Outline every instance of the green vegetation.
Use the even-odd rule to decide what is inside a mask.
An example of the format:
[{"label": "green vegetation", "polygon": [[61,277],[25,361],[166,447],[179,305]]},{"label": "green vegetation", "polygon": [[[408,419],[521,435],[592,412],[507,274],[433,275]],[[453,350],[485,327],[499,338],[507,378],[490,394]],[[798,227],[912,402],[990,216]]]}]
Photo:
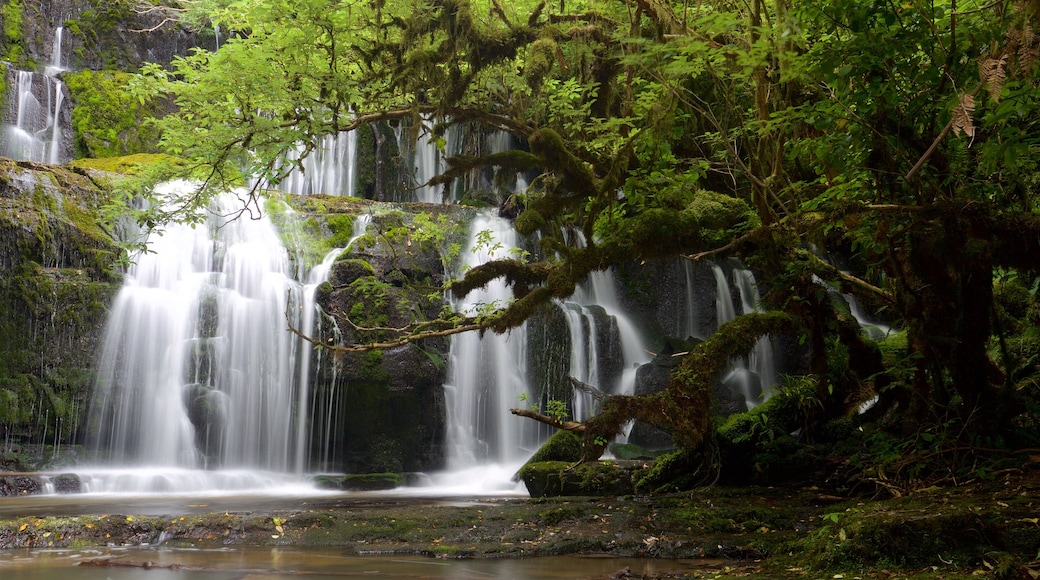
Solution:
[{"label": "green vegetation", "polygon": [[94,158],[123,156],[140,153],[154,153],[159,139],[158,131],[154,124],[147,122],[159,113],[153,105],[139,102],[127,91],[134,75],[116,71],[86,71],[64,74],[63,79],[68,87],[76,104],[72,114],[72,125],[77,156]]},{"label": "green vegetation", "polygon": [[[3,42],[1,46],[5,48],[3,59],[14,63],[21,63],[25,55],[23,24],[24,10],[24,0],[8,0],[0,8],[0,22],[3,28]],[[0,90],[0,95],[5,94]]]},{"label": "green vegetation", "polygon": [[[889,493],[903,493],[1007,464],[999,455],[1033,444],[1040,356],[1035,321],[1040,254],[1040,203],[1036,197],[1039,48],[1033,33],[1040,17],[1027,3],[968,0],[952,5],[866,3],[850,0],[751,2],[537,4],[435,0],[420,11],[410,4],[338,7],[316,0],[293,3],[264,0],[252,3],[192,2],[183,16],[190,21],[221,21],[233,34],[218,52],[198,51],[165,68],[148,66],[129,90],[138,100],[169,99],[178,110],[160,120],[161,149],[201,169],[205,186],[187,202],[198,203],[239,171],[276,182],[284,175],[283,150],[344,130],[359,129],[369,156],[384,142],[388,122],[416,128],[423,117],[435,119],[434,140],[443,140],[451,123],[510,132],[520,147],[485,157],[457,156],[433,183],[445,185],[475,169],[492,166],[536,174],[527,190],[513,199],[521,232],[538,238],[538,256],[503,256],[469,271],[450,288],[458,297],[501,277],[513,288],[514,299],[467,318],[446,312],[439,322],[401,310],[410,300],[398,287],[425,284],[407,263],[422,253],[395,257],[393,267],[378,267],[381,283],[354,279],[349,315],[382,328],[341,347],[351,351],[372,342],[420,340],[466,329],[505,332],[523,323],[553,300],[567,298],[589,273],[609,267],[680,256],[694,259],[741,258],[763,279],[762,312],[745,313],[696,346],[673,370],[668,388],[652,395],[608,398],[583,431],[587,444],[609,439],[633,419],[670,431],[691,477],[683,484],[791,478],[810,462],[810,445],[826,445],[849,461],[839,476],[851,489],[868,481]],[[721,427],[711,420],[711,383],[731,358],[745,355],[763,335],[785,336],[808,354],[797,375],[786,378],[774,401]],[[390,214],[379,217],[364,244],[431,244],[446,262],[456,253],[447,224],[423,217],[411,222]],[[835,289],[884,314],[900,331],[876,343],[831,298]],[[588,245],[570,248],[563,236],[567,228],[581,230]],[[378,174],[363,178],[374,197],[387,188]],[[336,237],[345,235],[347,218],[336,217],[327,225]],[[822,256],[847,256],[850,269],[840,272]],[[140,216],[159,224],[176,214]],[[858,417],[860,404],[873,400],[872,410]],[[836,432],[854,435],[841,447]],[[754,472],[735,467],[750,458]]]}]

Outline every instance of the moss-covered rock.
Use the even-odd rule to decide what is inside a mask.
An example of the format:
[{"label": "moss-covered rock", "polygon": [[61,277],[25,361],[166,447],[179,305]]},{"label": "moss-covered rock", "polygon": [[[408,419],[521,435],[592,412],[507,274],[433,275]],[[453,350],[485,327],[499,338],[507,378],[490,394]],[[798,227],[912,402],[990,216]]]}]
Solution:
[{"label": "moss-covered rock", "polygon": [[87,391],[92,382],[93,357],[110,301],[120,287],[119,252],[100,225],[97,208],[105,196],[87,177],[61,168],[0,160],[0,308],[5,314],[0,320],[0,427],[6,439],[15,443],[68,444],[74,440],[86,407]]},{"label": "moss-covered rock", "polygon": [[163,109],[156,104],[141,104],[138,99],[129,94],[128,87],[133,75],[118,71],[84,71],[66,74],[63,78],[70,91],[75,104],[72,114],[75,150],[78,157],[112,157],[141,153],[155,153],[159,138],[158,129],[146,120],[161,115]]},{"label": "moss-covered rock", "polygon": [[558,430],[542,445],[528,461],[528,464],[552,461],[558,461],[575,463],[583,457],[582,447],[582,440],[580,436],[570,431],[564,430]]},{"label": "moss-covered rock", "polygon": [[548,461],[537,463],[529,463],[520,469],[519,475],[532,497],[571,496],[614,496],[631,494],[634,490],[634,481],[640,478],[649,466],[644,462],[606,461],[585,463],[575,466],[571,462]]}]

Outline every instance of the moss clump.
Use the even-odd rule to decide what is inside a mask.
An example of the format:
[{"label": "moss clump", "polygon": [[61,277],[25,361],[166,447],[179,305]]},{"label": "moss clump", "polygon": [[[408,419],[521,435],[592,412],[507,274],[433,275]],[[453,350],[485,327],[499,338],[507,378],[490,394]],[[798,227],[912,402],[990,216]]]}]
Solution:
[{"label": "moss clump", "polygon": [[538,450],[526,463],[530,464],[550,461],[577,462],[582,458],[582,438],[571,431],[557,430]]},{"label": "moss clump", "polygon": [[353,236],[353,225],[355,220],[355,216],[350,214],[328,214],[325,219],[328,228],[331,234],[327,240],[329,247],[343,248],[347,246]]},{"label": "moss clump", "polygon": [[951,501],[949,496],[938,502],[927,493],[882,503],[870,503],[833,511],[822,516],[826,524],[801,542],[805,554],[816,567],[831,569],[895,568],[920,568],[952,562],[961,565],[976,566],[998,554],[1007,553],[1033,555],[1040,549],[1040,528],[1028,518],[1017,517],[1020,510],[1027,507],[1029,500],[1025,498],[982,504],[971,501]]},{"label": "moss clump", "polygon": [[402,485],[402,479],[401,475],[394,473],[372,473],[370,474],[358,474],[348,475],[343,478],[343,483],[344,489],[352,491],[369,491],[393,489]]},{"label": "moss clump", "polygon": [[76,152],[78,157],[108,157],[138,153],[155,153],[160,133],[153,123],[147,121],[162,114],[158,107],[147,103],[143,104],[127,92],[127,88],[133,78],[132,74],[116,71],[84,71],[63,76],[75,103],[72,119]]},{"label": "moss clump", "polygon": [[396,473],[369,473],[365,474],[354,474],[343,476],[318,476],[313,480],[320,489],[336,489],[352,491],[373,491],[393,489],[402,485],[403,477]]}]

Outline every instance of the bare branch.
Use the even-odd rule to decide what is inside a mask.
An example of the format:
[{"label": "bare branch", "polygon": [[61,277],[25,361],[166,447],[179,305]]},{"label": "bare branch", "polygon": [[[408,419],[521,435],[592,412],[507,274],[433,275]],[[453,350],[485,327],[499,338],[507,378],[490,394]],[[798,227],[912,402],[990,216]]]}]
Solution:
[{"label": "bare branch", "polygon": [[609,396],[608,394],[587,383],[586,383],[572,376],[567,377],[574,388],[578,389],[591,395],[597,400],[601,400]]}]

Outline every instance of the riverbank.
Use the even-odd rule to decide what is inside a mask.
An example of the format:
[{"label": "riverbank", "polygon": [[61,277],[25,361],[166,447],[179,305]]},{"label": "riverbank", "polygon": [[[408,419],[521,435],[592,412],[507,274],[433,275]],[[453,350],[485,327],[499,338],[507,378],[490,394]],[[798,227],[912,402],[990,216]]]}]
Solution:
[{"label": "riverbank", "polygon": [[829,577],[833,576],[948,578],[981,573],[1006,578],[1037,577],[1035,560],[1040,549],[1040,483],[1036,473],[1016,474],[953,488],[925,490],[906,497],[887,499],[846,498],[813,488],[709,488],[681,494],[649,497],[523,499],[432,499],[386,495],[348,495],[302,500],[291,507],[206,511],[206,503],[195,503],[186,514],[142,515],[131,513],[42,517],[11,517],[0,521],[0,548],[82,548],[94,546],[155,545],[202,548],[237,546],[331,548],[350,555],[418,555],[437,558],[523,558],[583,553],[628,557],[703,560],[705,567],[693,575],[767,575],[773,577]]}]

